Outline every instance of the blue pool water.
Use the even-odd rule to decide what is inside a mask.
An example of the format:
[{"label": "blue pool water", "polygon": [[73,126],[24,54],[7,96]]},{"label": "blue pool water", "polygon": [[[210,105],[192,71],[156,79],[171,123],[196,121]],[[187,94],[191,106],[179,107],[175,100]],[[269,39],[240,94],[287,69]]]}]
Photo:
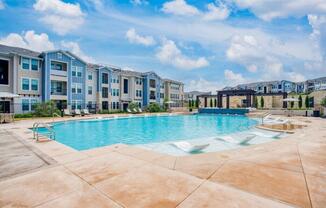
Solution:
[{"label": "blue pool water", "polygon": [[174,140],[185,140],[212,137],[220,135],[244,131],[256,125],[257,121],[244,116],[209,115],[207,114],[198,114],[196,115],[163,116],[137,117],[105,120],[75,121],[56,123],[53,126],[56,133],[56,140],[77,150],[84,150],[118,143],[133,144],[144,144],[171,141]]}]

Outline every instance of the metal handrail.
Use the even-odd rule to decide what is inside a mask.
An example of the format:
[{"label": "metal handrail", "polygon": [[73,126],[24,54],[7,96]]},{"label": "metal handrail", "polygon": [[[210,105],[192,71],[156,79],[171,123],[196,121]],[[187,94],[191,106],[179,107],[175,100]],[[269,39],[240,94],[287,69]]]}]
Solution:
[{"label": "metal handrail", "polygon": [[39,141],[39,135],[38,128],[42,126],[42,127],[46,128],[49,132],[49,139],[54,140],[55,140],[55,132],[53,128],[46,123],[39,122],[35,122],[33,125],[33,138],[37,141]]}]

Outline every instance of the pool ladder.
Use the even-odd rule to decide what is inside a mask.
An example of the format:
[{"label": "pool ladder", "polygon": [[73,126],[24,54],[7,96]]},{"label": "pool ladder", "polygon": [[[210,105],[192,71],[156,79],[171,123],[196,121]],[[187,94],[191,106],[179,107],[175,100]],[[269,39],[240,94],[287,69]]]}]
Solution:
[{"label": "pool ladder", "polygon": [[[33,139],[37,141],[39,141],[39,140],[41,136],[46,136],[48,139],[55,140],[55,132],[53,128],[49,125],[46,123],[39,122],[35,122],[33,125]],[[41,135],[40,136],[38,129],[41,128],[45,128],[49,131],[48,132]]]}]

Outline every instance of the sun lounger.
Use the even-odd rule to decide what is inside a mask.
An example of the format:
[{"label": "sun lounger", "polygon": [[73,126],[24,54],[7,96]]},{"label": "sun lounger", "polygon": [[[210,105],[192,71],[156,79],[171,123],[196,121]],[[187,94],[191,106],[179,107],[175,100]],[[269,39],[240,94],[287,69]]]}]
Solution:
[{"label": "sun lounger", "polygon": [[216,138],[216,140],[218,140],[234,144],[243,145],[245,145],[251,140],[255,137],[257,136],[255,135],[249,135],[244,138],[240,140],[234,138],[234,137],[228,135],[226,136],[221,136]]},{"label": "sun lounger", "polygon": [[87,109],[83,109],[82,112],[84,115],[90,115],[89,110]]},{"label": "sun lounger", "polygon": [[138,112],[141,113],[142,113],[142,109],[140,108],[138,108]]},{"label": "sun lounger", "polygon": [[272,138],[276,138],[280,137],[283,133],[284,132],[280,132],[273,134],[264,133],[256,131],[251,132],[248,134],[252,134],[260,137]]},{"label": "sun lounger", "polygon": [[132,113],[138,113],[138,112],[134,107],[132,110]]},{"label": "sun lounger", "polygon": [[75,115],[81,115],[81,113],[80,109],[75,109],[74,112]]},{"label": "sun lounger", "polygon": [[68,116],[72,116],[73,115],[70,111],[69,109],[64,109],[64,115]]},{"label": "sun lounger", "polygon": [[128,107],[127,110],[128,113],[132,113],[130,109]]},{"label": "sun lounger", "polygon": [[170,145],[172,145],[184,151],[189,153],[193,152],[197,152],[202,150],[208,147],[209,145],[210,144],[197,145],[193,145],[188,142],[183,141],[181,142],[175,142]]}]

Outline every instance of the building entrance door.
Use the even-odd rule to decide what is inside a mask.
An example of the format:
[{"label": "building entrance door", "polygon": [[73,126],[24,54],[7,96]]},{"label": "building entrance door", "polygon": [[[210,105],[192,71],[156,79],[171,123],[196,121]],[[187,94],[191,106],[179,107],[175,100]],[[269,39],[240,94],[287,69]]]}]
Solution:
[{"label": "building entrance door", "polygon": [[10,113],[10,101],[0,101],[0,113]]}]

